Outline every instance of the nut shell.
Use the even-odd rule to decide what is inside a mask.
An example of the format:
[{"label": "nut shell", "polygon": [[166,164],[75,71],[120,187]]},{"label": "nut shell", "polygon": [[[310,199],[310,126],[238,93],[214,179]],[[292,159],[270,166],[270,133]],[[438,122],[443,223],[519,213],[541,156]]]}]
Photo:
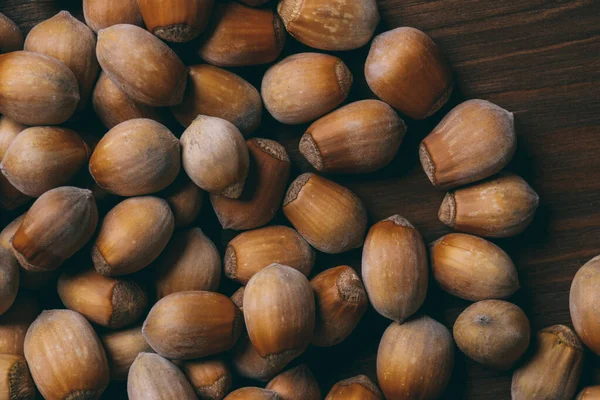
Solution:
[{"label": "nut shell", "polygon": [[0,248],[0,315],[5,313],[13,304],[17,295],[17,292],[19,288],[19,264],[10,250],[4,248]]},{"label": "nut shell", "polygon": [[590,260],[580,268],[573,279],[570,290],[570,313],[574,328],[582,342],[595,354],[600,354],[600,313],[597,308],[597,305],[600,300],[600,255]]},{"label": "nut shell", "polygon": [[31,376],[25,359],[21,356],[6,354],[0,354],[0,398],[8,400],[34,400],[36,397],[36,388]]},{"label": "nut shell", "polygon": [[10,19],[4,15],[5,14],[0,13],[0,53],[7,53],[24,49],[23,48],[23,43],[24,43],[22,34],[18,26]]},{"label": "nut shell", "polygon": [[229,367],[222,357],[217,357],[203,360],[189,361],[183,363],[182,369],[200,399],[207,400],[222,400],[230,390],[232,385],[232,377]]},{"label": "nut shell", "polygon": [[138,0],[138,5],[145,24],[147,29],[158,37],[166,41],[179,43],[183,42],[187,42],[198,36],[205,28],[210,17],[214,1],[210,0]]},{"label": "nut shell", "polygon": [[262,357],[252,344],[246,332],[240,336],[240,337],[232,351],[232,367],[237,374],[243,377],[264,382],[268,381],[277,375],[290,361],[293,357],[289,354],[284,357]]},{"label": "nut shell", "polygon": [[276,392],[281,400],[321,400],[322,397],[319,385],[311,371],[306,365],[303,364],[281,373],[274,378],[267,384],[266,389]]},{"label": "nut shell", "polygon": [[25,216],[25,213],[16,218],[7,225],[5,227],[0,233],[0,247],[8,250],[12,250],[11,242],[14,234],[20,226]]},{"label": "nut shell", "polygon": [[245,387],[236,390],[228,395],[224,400],[279,400],[281,399],[275,391],[269,390],[256,387]]},{"label": "nut shell", "polygon": [[32,294],[23,293],[18,294],[10,309],[0,316],[0,353],[24,356],[24,342],[27,331],[29,327],[40,313],[38,302]]},{"label": "nut shell", "polygon": [[364,375],[360,375],[346,379],[336,383],[332,388],[325,399],[326,400],[383,400],[383,397],[376,384]]},{"label": "nut shell", "polygon": [[[3,208],[7,210],[13,210],[23,205],[28,202],[30,198],[14,187],[2,173],[0,173],[0,208]],[[22,130],[26,129],[26,126],[18,123],[5,116],[0,116],[0,163],[11,143]]]},{"label": "nut shell", "polygon": [[595,400],[600,399],[600,386],[598,385],[596,386],[589,386],[583,389],[578,395],[575,399],[576,400]]},{"label": "nut shell", "polygon": [[167,201],[173,212],[175,220],[175,228],[184,228],[194,223],[199,215],[204,202],[204,191],[192,182],[184,171],[180,171],[179,177],[160,195]]},{"label": "nut shell", "polygon": [[100,30],[118,24],[129,24],[141,26],[143,21],[139,9],[137,0],[83,0],[83,12],[86,24],[96,33]]},{"label": "nut shell", "polygon": [[170,361],[156,354],[148,353],[140,353],[132,364],[128,375],[127,384],[127,393],[130,400],[158,400],[167,399],[190,400],[196,400],[197,398],[192,387],[182,372]]},{"label": "nut shell", "polygon": [[145,353],[154,352],[143,336],[141,326],[137,326],[129,329],[106,333],[100,338],[106,352],[111,374],[111,380],[116,381],[126,381],[131,366],[139,353]]}]

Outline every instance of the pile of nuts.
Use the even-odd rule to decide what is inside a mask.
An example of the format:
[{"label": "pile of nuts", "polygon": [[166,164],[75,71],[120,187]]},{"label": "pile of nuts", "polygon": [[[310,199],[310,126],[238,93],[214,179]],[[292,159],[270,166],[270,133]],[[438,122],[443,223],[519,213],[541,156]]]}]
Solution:
[{"label": "pile of nuts", "polygon": [[[299,151],[318,172],[354,174],[376,171],[391,162],[401,145],[407,127],[399,115],[422,120],[436,113],[447,101],[454,87],[453,75],[438,46],[424,32],[403,26],[372,37],[380,19],[375,0],[280,0],[276,11],[256,0],[241,3],[204,0],[82,0],[86,25],[64,11],[34,27],[24,40],[13,22],[0,14],[0,204],[5,211],[30,206],[0,233],[0,399],[34,399],[38,390],[45,399],[99,399],[110,381],[126,381],[129,399],[323,399],[320,386],[306,365],[287,366],[310,346],[329,347],[345,341],[359,323],[369,305],[392,322],[380,339],[376,380],[361,374],[336,383],[325,399],[435,399],[443,393],[453,372],[455,347],[477,362],[502,371],[515,367],[512,384],[512,399],[570,399],[575,395],[582,367],[583,344],[600,355],[600,257],[590,261],[576,274],[571,291],[571,314],[576,333],[564,325],[550,326],[536,333],[530,356],[522,357],[530,346],[530,321],[519,307],[504,300],[520,289],[517,268],[502,249],[486,239],[514,236],[529,226],[538,205],[538,195],[521,177],[503,171],[517,147],[512,113],[485,100],[467,100],[450,111],[421,143],[418,156],[434,187],[447,191],[438,218],[455,231],[426,246],[418,230],[405,218],[397,214],[369,226],[367,211],[361,199],[349,189],[316,173],[303,173],[290,182],[291,164],[285,148],[274,140],[250,136],[259,130],[264,109],[281,124],[311,123],[299,141]],[[363,74],[378,100],[363,100],[344,105],[354,78],[342,59],[325,53],[299,53],[279,60],[287,34],[306,45],[324,51],[352,50],[371,43]],[[452,331],[420,311],[431,277],[445,292],[473,302],[458,318]],[[223,229],[243,231],[230,241],[223,257],[213,242],[195,224],[202,206],[205,191]],[[334,255],[363,246],[361,276],[344,264],[310,277],[317,251]],[[79,118],[91,106],[108,132],[99,139],[61,126]],[[66,309],[42,311],[31,291],[51,282]],[[260,92],[243,78],[223,68],[274,63],[263,76]],[[204,64],[186,66],[168,43],[193,41]],[[242,286],[230,298],[217,292],[224,275]],[[231,390],[238,375],[256,381],[256,386]],[[281,207],[291,226],[268,225]],[[172,117],[185,129],[178,139],[166,125]],[[597,398],[600,388],[586,388],[578,399]],[[119,195],[119,203],[105,213],[99,205]],[[144,270],[152,277],[150,285],[135,273]]]}]

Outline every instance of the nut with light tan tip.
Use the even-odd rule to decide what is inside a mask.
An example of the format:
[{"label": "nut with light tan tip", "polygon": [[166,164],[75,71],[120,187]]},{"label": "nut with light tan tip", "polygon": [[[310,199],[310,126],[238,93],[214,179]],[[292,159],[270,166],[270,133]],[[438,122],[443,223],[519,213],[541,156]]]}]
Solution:
[{"label": "nut with light tan tip", "polygon": [[277,393],[281,400],[321,400],[322,398],[319,385],[311,371],[306,365],[303,364],[283,372],[274,378],[267,384],[266,389],[271,390]]},{"label": "nut with light tan tip", "polygon": [[21,356],[6,354],[0,354],[0,398],[7,400],[34,400],[36,397],[36,388],[28,368],[26,360]]},{"label": "nut with light tan tip", "polygon": [[23,40],[23,36],[18,26],[10,19],[6,16],[0,12],[0,53],[7,53],[15,51],[22,50],[24,42]]},{"label": "nut with light tan tip", "polygon": [[226,361],[221,357],[212,358],[192,361],[187,361],[182,364],[182,370],[190,382],[199,398],[203,400],[222,400],[230,390],[232,385],[232,377],[230,369]]},{"label": "nut with light tan tip", "polygon": [[139,9],[147,29],[158,37],[166,41],[179,43],[191,41],[200,34],[205,28],[208,22],[213,6],[213,0],[173,0],[166,2],[162,0],[138,0]]},{"label": "nut with light tan tip", "polygon": [[338,382],[332,387],[325,400],[383,400],[383,396],[375,383],[365,375],[358,375]]},{"label": "nut with light tan tip", "polygon": [[83,0],[83,13],[86,24],[96,33],[100,30],[118,24],[129,24],[141,26],[143,22],[138,5],[137,0]]},{"label": "nut with light tan tip", "polygon": [[138,355],[144,352],[154,352],[143,336],[141,325],[128,329],[106,333],[100,337],[107,356],[111,374],[111,380],[118,381],[126,381],[129,370]]},{"label": "nut with light tan tip", "polygon": [[140,353],[136,358],[129,371],[127,382],[127,390],[128,398],[132,400],[158,400],[165,399],[194,400],[198,399],[192,387],[180,369],[175,366],[172,362],[156,354],[148,353]]}]

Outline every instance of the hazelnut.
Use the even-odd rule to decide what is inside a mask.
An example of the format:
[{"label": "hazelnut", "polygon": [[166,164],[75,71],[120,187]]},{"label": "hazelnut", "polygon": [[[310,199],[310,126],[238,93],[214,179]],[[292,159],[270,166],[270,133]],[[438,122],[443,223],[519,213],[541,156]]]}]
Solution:
[{"label": "hazelnut", "polygon": [[271,115],[280,122],[286,124],[299,124],[308,122],[320,117],[331,111],[344,101],[348,95],[353,79],[352,74],[342,60],[335,56],[318,53],[299,53],[286,58],[269,68],[262,79],[261,92],[265,106]]},{"label": "hazelnut", "polygon": [[0,382],[0,398],[8,400],[35,400],[36,396],[36,388],[30,374],[26,361],[22,356],[7,354],[0,354]]},{"label": "hazelnut", "polygon": [[513,174],[505,173],[483,182],[455,190],[447,193],[438,212],[439,219],[445,224],[456,230],[481,236],[497,238],[510,237],[522,232],[532,221],[539,202],[539,196],[522,178]]},{"label": "hazelnut", "polygon": [[17,292],[19,288],[19,265],[16,259],[9,249],[0,248],[0,315],[5,313],[13,304],[17,295]]},{"label": "hazelnut", "polygon": [[38,197],[49,190],[69,183],[88,161],[90,149],[77,133],[69,129],[57,127],[32,127],[24,130],[13,140],[8,148],[0,165],[0,170],[12,185],[21,192],[29,196]]},{"label": "hazelnut", "polygon": [[68,120],[75,110],[80,99],[77,80],[74,74],[66,65],[52,57],[41,54],[24,51],[17,51],[0,55],[0,113],[22,124],[29,125],[53,125],[60,124]]},{"label": "hazelnut", "polygon": [[377,375],[380,386],[386,398],[391,399],[434,399],[440,397],[444,391],[450,379],[454,365],[454,347],[451,334],[445,326],[427,316],[422,316],[400,324],[393,322],[384,333],[379,346],[377,357]]},{"label": "hazelnut", "polygon": [[154,197],[147,196],[126,199],[110,210],[102,222],[92,250],[92,257],[96,270],[103,275],[114,276],[129,274],[136,272],[144,268],[154,261],[167,245],[174,231],[174,216],[165,200]]},{"label": "hazelnut", "polygon": [[172,113],[181,125],[188,127],[198,115],[205,115],[225,119],[233,124],[245,135],[252,133],[259,127],[263,110],[261,97],[256,88],[239,76],[226,70],[206,64],[200,64],[189,67],[188,81],[182,103],[171,108]]},{"label": "hazelnut", "polygon": [[589,386],[585,388],[579,393],[575,399],[576,400],[595,400],[600,399],[600,385],[595,385],[597,386]]},{"label": "hazelnut", "polygon": [[195,38],[205,29],[212,11],[214,0],[171,0],[166,2],[163,0],[138,0],[139,8],[147,29],[158,37],[166,41],[173,42],[187,42]]},{"label": "hazelnut", "polygon": [[[14,187],[2,173],[0,173],[0,207],[10,211],[15,209],[27,203],[31,199]],[[27,127],[16,122],[5,116],[0,116],[0,162],[1,162],[9,146],[19,133]]]},{"label": "hazelnut", "polygon": [[394,215],[373,225],[368,233],[363,250],[362,261],[362,276],[369,299],[376,311],[385,317],[401,323],[417,311],[424,302],[428,287],[428,273],[427,254],[423,240],[417,229],[406,219],[398,215]]},{"label": "hazelnut", "polygon": [[219,293],[200,291],[187,291],[174,293],[160,299],[150,311],[143,325],[143,332],[147,341],[156,352],[168,358],[185,360],[213,355],[231,349],[237,340],[242,330],[242,315],[233,302],[225,296]]},{"label": "hazelnut", "polygon": [[194,390],[180,369],[175,366],[172,362],[156,354],[142,352],[136,358],[130,368],[127,381],[127,393],[130,400],[157,400],[166,399],[189,400],[197,400]]},{"label": "hazelnut", "polygon": [[281,399],[276,392],[271,390],[254,387],[245,387],[236,390],[229,394],[224,400],[279,400]]},{"label": "hazelnut", "polygon": [[234,2],[216,2],[210,24],[204,35],[197,53],[202,59],[211,64],[222,67],[233,67],[263,64],[273,62],[279,55],[283,48],[286,35],[284,26],[277,14],[268,8],[256,9]]},{"label": "hazelnut", "polygon": [[514,372],[512,380],[511,394],[513,400],[537,399],[535,400],[571,399],[575,394],[580,378],[583,362],[583,348],[575,333],[565,325],[554,325],[538,331],[535,352],[531,358]]},{"label": "hazelnut", "polygon": [[360,375],[343,380],[335,384],[330,391],[325,399],[326,400],[383,400],[383,396],[375,383],[365,375]]},{"label": "hazelnut", "polygon": [[220,118],[201,115],[197,117],[181,136],[182,158],[183,167],[190,178],[196,185],[210,193],[217,193],[227,197],[236,198],[240,196],[248,173],[249,161],[248,148],[239,130],[232,123]]},{"label": "hazelnut", "polygon": [[311,173],[305,173],[296,178],[289,187],[283,203],[283,211],[286,217],[304,238],[315,248],[325,253],[332,254],[341,253],[362,246],[367,228],[367,219],[366,210],[361,200],[350,190],[332,181]]},{"label": "hazelnut", "polygon": [[182,170],[177,178],[170,186],[166,188],[160,196],[166,200],[173,212],[175,220],[175,228],[184,228],[194,223],[201,211],[204,200],[204,191],[191,181],[184,171]]},{"label": "hazelnut", "polygon": [[44,398],[48,400],[73,399],[81,398],[90,399],[98,399],[109,382],[109,369],[105,353],[101,343],[91,326],[84,317],[75,311],[65,310],[51,310],[42,312],[38,318],[32,323],[26,335],[24,348],[25,356],[35,383]]},{"label": "hazelnut", "polygon": [[155,262],[156,299],[160,299],[172,293],[187,291],[216,291],[220,283],[221,271],[221,260],[219,252],[213,242],[198,228],[193,228],[188,230],[175,233],[173,237],[163,252]]},{"label": "hazelnut", "polygon": [[13,237],[12,242],[13,251],[19,262],[24,268],[30,271],[47,271],[54,270],[83,247],[91,238],[95,231],[98,221],[98,210],[91,192],[89,190],[72,187],[59,187],[45,193],[37,199],[28,211]]},{"label": "hazelnut", "polygon": [[128,329],[106,333],[100,337],[101,341],[106,352],[111,374],[111,380],[116,381],[126,381],[129,370],[135,359],[141,352],[154,352],[143,336],[141,325]]},{"label": "hazelnut", "polygon": [[281,400],[321,400],[322,397],[319,385],[311,371],[306,365],[303,364],[281,373],[267,383],[266,389],[276,392]]},{"label": "hazelnut", "polygon": [[287,357],[262,357],[252,344],[246,332],[243,332],[231,353],[232,359],[232,366],[236,373],[242,377],[265,382],[276,376],[290,361]]},{"label": "hazelnut", "polygon": [[143,21],[139,9],[137,0],[83,0],[83,13],[86,24],[96,33],[102,29],[118,24],[131,24],[141,26]]},{"label": "hazelnut", "polygon": [[181,102],[186,85],[187,69],[172,49],[155,36],[142,28],[133,25],[119,24],[98,31],[98,40],[96,51],[99,63],[103,70],[116,85],[135,101],[146,105],[155,107],[176,105]]},{"label": "hazelnut", "polygon": [[25,216],[25,213],[16,218],[7,225],[5,227],[0,233],[0,247],[8,250],[12,250],[11,241],[15,233],[20,226]]},{"label": "hazelnut", "polygon": [[310,126],[300,140],[299,147],[301,153],[317,171],[329,172],[360,173],[372,172],[379,169],[391,162],[398,150],[406,131],[406,126],[393,109],[385,103],[377,100],[363,100],[352,103],[332,112],[316,121]]},{"label": "hazelnut", "polygon": [[516,148],[516,136],[514,126],[514,118],[512,113],[490,102],[483,100],[473,99],[462,103],[450,111],[434,129],[422,142],[419,149],[421,163],[432,184],[438,189],[450,189],[486,178],[502,170],[512,158]]},{"label": "hazelnut", "polygon": [[582,342],[595,354],[600,355],[600,316],[597,310],[598,304],[600,300],[600,256],[596,256],[585,264],[578,270],[573,279],[570,290],[570,314],[573,325]]},{"label": "hazelnut", "polygon": [[176,137],[163,125],[153,120],[147,119],[134,119],[122,123],[111,129],[99,142],[90,159],[89,167],[90,173],[98,185],[111,193],[123,196],[138,196],[157,192],[169,186],[178,176],[180,169],[180,145]]},{"label": "hazelnut", "polygon": [[183,362],[182,369],[200,399],[207,400],[222,400],[230,390],[232,385],[232,376],[229,367],[222,357],[213,358]]},{"label": "hazelnut", "polygon": [[487,240],[471,235],[455,233],[444,236],[430,245],[432,273],[435,280],[443,290],[455,296],[468,300],[475,301],[506,298],[515,293],[519,288],[519,281],[517,271],[510,257],[500,248]]},{"label": "hazelnut", "polygon": [[417,29],[408,27],[401,27],[380,34],[374,38],[366,60],[364,69],[366,80],[371,90],[381,99],[402,113],[413,119],[424,119],[438,111],[446,102],[450,96],[454,85],[451,71],[439,48],[429,36]]},{"label": "hazelnut", "polygon": [[347,338],[358,324],[367,309],[368,302],[364,287],[355,271],[350,266],[340,266],[323,271],[314,277],[310,282],[315,294],[316,317],[315,328],[311,343],[320,347],[329,347],[337,345]]},{"label": "hazelnut", "polygon": [[240,310],[243,314],[243,298],[245,290],[245,286],[240,286],[234,293],[230,298],[232,301]]},{"label": "hazelnut", "polygon": [[11,307],[5,313],[0,316],[0,353],[5,354],[10,354],[24,356],[24,342],[27,331],[29,327],[39,314],[40,310],[37,299],[32,295],[23,292],[18,294]]},{"label": "hazelnut", "polygon": [[246,142],[250,155],[250,162],[249,173],[243,191],[238,199],[233,199],[220,195],[213,194],[210,198],[215,212],[223,228],[239,230],[252,229],[265,225],[272,220],[280,207],[284,196],[290,173],[291,164],[285,148],[273,140],[254,138]]},{"label": "hazelnut", "polygon": [[528,318],[519,307],[509,302],[498,300],[483,300],[469,306],[458,317],[453,328],[453,335],[457,345],[463,353],[480,364],[502,370],[508,370],[518,361],[528,348],[530,339],[530,326]]},{"label": "hazelnut", "polygon": [[23,48],[23,37],[21,32],[18,26],[10,19],[6,16],[0,12],[0,53],[7,53],[24,49]]}]

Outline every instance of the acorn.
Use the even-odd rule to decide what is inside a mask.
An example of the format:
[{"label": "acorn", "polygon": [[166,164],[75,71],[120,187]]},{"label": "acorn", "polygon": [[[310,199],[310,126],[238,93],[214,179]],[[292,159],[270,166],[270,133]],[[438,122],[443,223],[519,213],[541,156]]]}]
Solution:
[{"label": "acorn", "polygon": [[154,193],[166,188],[177,178],[180,170],[180,148],[178,139],[163,125],[153,120],[147,119],[134,119],[119,124],[102,137],[90,159],[89,167],[90,173],[98,185],[111,193],[123,196],[136,196]]},{"label": "acorn", "polygon": [[284,26],[277,14],[268,8],[256,9],[234,2],[216,2],[210,24],[203,36],[197,53],[205,62],[221,67],[234,67],[264,64],[273,62],[280,54],[284,46],[286,34]]},{"label": "acorn", "polygon": [[502,370],[508,370],[518,361],[528,348],[530,339],[530,323],[524,312],[517,306],[509,302],[498,300],[483,300],[469,306],[458,317],[453,328],[453,335],[457,345],[463,353],[480,364]]},{"label": "acorn", "polygon": [[252,138],[246,142],[250,155],[250,163],[249,174],[243,191],[238,199],[233,199],[220,195],[212,194],[210,198],[213,208],[223,228],[239,230],[253,229],[265,225],[273,219],[281,205],[289,178],[291,164],[285,148],[277,142],[268,139]]},{"label": "acorn", "polygon": [[24,43],[22,34],[18,26],[10,19],[6,16],[0,12],[0,53],[7,53],[17,51],[23,49],[23,43]]},{"label": "acorn", "polygon": [[315,304],[313,291],[307,278],[300,272],[290,267],[278,264],[272,264],[255,274],[247,283],[243,298],[244,318],[249,338],[260,356],[267,359],[272,365],[290,361],[304,352],[311,339],[315,323]]},{"label": "acorn", "polygon": [[562,325],[554,325],[538,331],[535,352],[533,357],[515,371],[512,378],[511,394],[513,400],[534,399],[538,400],[571,399],[575,395],[583,365],[583,348],[576,334],[569,327]]},{"label": "acorn", "polygon": [[198,228],[193,228],[188,230],[175,233],[173,237],[163,252],[155,262],[155,279],[157,300],[173,293],[187,291],[216,291],[220,283],[221,269],[221,260],[219,252],[213,242]]},{"label": "acorn", "polygon": [[199,398],[205,400],[222,400],[230,390],[232,385],[232,376],[228,365],[222,357],[213,358],[191,361],[187,361],[183,363],[182,370],[190,382],[196,393]]},{"label": "acorn", "polygon": [[32,127],[24,130],[12,141],[3,158],[0,169],[9,182],[19,191],[29,196],[38,197],[49,190],[69,183],[88,161],[90,152],[89,147],[76,132],[66,128],[54,127]]},{"label": "acorn", "polygon": [[578,270],[573,279],[570,290],[570,313],[574,328],[582,342],[595,354],[600,355],[600,316],[597,311],[597,305],[600,300],[600,256],[596,256],[586,263]]},{"label": "acorn", "polygon": [[101,275],[92,268],[87,268],[77,272],[65,272],[59,277],[57,288],[58,294],[65,307],[78,312],[90,321],[102,326],[117,329],[136,322],[145,310],[148,303],[147,294],[139,285],[132,280],[112,278]]},{"label": "acorn", "polygon": [[299,147],[301,153],[311,164],[316,169],[323,172],[363,173],[376,171],[391,162],[398,150],[406,131],[406,126],[393,109],[385,103],[377,100],[362,100],[347,105],[317,120],[309,127],[300,140]]},{"label": "acorn", "polygon": [[386,398],[391,399],[432,399],[439,398],[444,391],[450,379],[454,365],[454,346],[451,334],[445,326],[427,316],[421,316],[400,324],[394,322],[386,329],[380,342],[377,357],[377,375],[380,386]]},{"label": "acorn", "polygon": [[24,342],[27,331],[29,327],[39,314],[40,310],[36,297],[22,292],[18,294],[11,307],[5,313],[0,316],[0,353],[5,354],[10,354],[24,356]]},{"label": "acorn", "polygon": [[126,381],[129,370],[138,354],[143,353],[154,352],[143,336],[141,326],[137,326],[129,329],[106,333],[100,337],[101,341],[106,352],[111,374],[111,380],[118,381]]},{"label": "acorn", "polygon": [[166,399],[189,400],[197,400],[194,390],[180,369],[175,366],[172,362],[156,354],[142,352],[136,358],[130,368],[127,381],[127,393],[130,400],[157,400]]},{"label": "acorn", "polygon": [[53,17],[34,26],[27,36],[24,46],[24,50],[44,54],[63,62],[74,74],[78,82],[80,99],[77,109],[81,111],[85,108],[98,74],[99,66],[95,53],[96,43],[96,38],[94,34],[86,25],[75,18],[67,11],[61,11]]},{"label": "acorn", "polygon": [[99,63],[103,70],[116,85],[135,101],[149,106],[158,107],[175,105],[182,101],[187,79],[187,69],[173,50],[154,35],[142,28],[133,25],[119,24],[98,31],[98,40],[96,51]]},{"label": "acorn", "polygon": [[239,130],[231,123],[221,118],[199,115],[184,132],[180,139],[182,150],[182,163],[187,174],[196,185],[210,193],[215,193],[232,198],[238,198],[241,194],[248,173],[249,161],[248,148]]},{"label": "acorn", "polygon": [[332,388],[325,399],[326,400],[383,400],[383,397],[379,389],[375,383],[365,375],[359,375],[354,377],[346,379],[336,383]]},{"label": "acorn", "polygon": [[262,113],[262,102],[261,97],[256,88],[239,76],[226,70],[206,64],[200,64],[189,67],[188,81],[182,103],[171,108],[172,113],[181,125],[188,127],[198,115],[204,115],[222,118],[234,124],[242,134],[247,135],[255,131],[260,125]]},{"label": "acorn", "polygon": [[143,22],[138,5],[138,0],[83,0],[83,13],[86,24],[96,33],[102,29],[118,24],[129,24],[141,26]]},{"label": "acorn", "polygon": [[300,124],[308,122],[320,117],[333,110],[346,99],[353,81],[352,73],[340,58],[331,55],[316,53],[299,53],[286,58],[269,68],[262,79],[261,92],[265,106],[271,115],[280,122],[286,124]]},{"label": "acorn", "polygon": [[143,325],[143,332],[146,339],[153,349],[159,354],[168,358],[185,360],[209,356],[231,349],[237,340],[242,330],[242,315],[233,302],[225,296],[218,293],[202,291],[188,291],[171,294],[159,300],[150,311]]},{"label": "acorn", "polygon": [[417,229],[406,219],[398,215],[394,215],[373,225],[368,233],[363,250],[362,261],[362,276],[369,299],[376,311],[385,317],[401,323],[417,311],[424,302],[428,287],[428,273],[427,254],[423,240]]},{"label": "acorn", "polygon": [[430,246],[432,273],[435,280],[443,290],[455,296],[472,301],[477,301],[489,299],[500,299],[509,297],[519,289],[519,279],[515,266],[509,256],[500,248],[487,240],[467,234],[453,233],[445,236],[433,242]]},{"label": "acorn", "polygon": [[454,87],[452,72],[441,51],[431,38],[421,31],[411,27],[401,27],[377,35],[372,42],[365,64],[364,71],[367,83],[371,90],[382,100],[412,119],[424,119],[438,111],[447,101]]},{"label": "acorn", "polygon": [[[28,202],[30,198],[14,187],[2,173],[0,173],[0,207],[10,211],[15,209],[23,205]],[[0,116],[0,163],[3,158],[9,146],[19,133],[27,127],[16,122],[5,116]]]},{"label": "acorn", "polygon": [[0,398],[8,400],[34,400],[36,397],[36,388],[30,374],[26,361],[22,356],[6,354],[0,354]]},{"label": "acorn", "polygon": [[367,44],[372,37],[380,18],[375,0],[358,0],[339,2],[325,3],[321,0],[283,0],[278,3],[277,10],[289,34],[300,42],[314,48],[332,51],[352,50]]},{"label": "acorn", "polygon": [[514,236],[522,232],[532,221],[539,202],[539,196],[522,178],[513,174],[504,173],[483,182],[455,190],[447,193],[439,209],[438,216],[443,223],[455,230],[486,237],[501,238]]},{"label": "acorn", "polygon": [[166,41],[180,43],[190,41],[195,38],[205,29],[212,11],[214,0],[171,0],[167,2],[160,0],[138,0],[139,8],[147,29],[158,37]]},{"label": "acorn", "polygon": [[80,99],[77,80],[74,74],[66,65],[52,57],[41,54],[23,51],[17,51],[0,55],[0,113],[22,124],[29,125],[53,125],[60,124],[68,120],[75,110]]},{"label": "acorn", "polygon": [[112,276],[131,274],[144,268],[154,261],[167,245],[174,231],[174,216],[165,200],[151,196],[126,199],[110,210],[102,222],[92,250],[92,257],[95,268],[101,275]]},{"label": "acorn", "polygon": [[312,173],[306,173],[297,177],[289,187],[283,203],[283,212],[288,219],[309,244],[321,251],[330,254],[338,254],[363,245],[367,226],[367,218],[365,206],[359,198],[348,189],[334,182]]},{"label": "acorn", "polygon": [[9,249],[0,248],[0,315],[5,313],[13,304],[17,295],[17,292],[19,288],[19,265],[16,259]]},{"label": "acorn", "polygon": [[72,187],[59,187],[45,193],[35,201],[25,216],[20,226],[15,233],[12,240],[13,251],[19,262],[24,268],[30,271],[47,271],[54,270],[83,247],[91,238],[95,231],[98,221],[98,210],[91,192],[89,190]]},{"label": "acorn", "polygon": [[105,353],[101,343],[96,334],[85,318],[75,311],[65,310],[51,310],[42,312],[29,328],[25,340],[25,357],[29,366],[34,382],[44,398],[48,400],[71,399],[83,398],[92,400],[99,398],[109,382],[109,369]]},{"label": "acorn", "polygon": [[179,175],[173,183],[160,194],[167,202],[173,212],[175,220],[175,228],[184,228],[194,223],[199,215],[204,201],[204,191],[197,186],[194,182],[192,182],[182,169]]},{"label": "acorn", "polygon": [[310,282],[315,294],[316,317],[315,328],[311,343],[319,347],[329,347],[337,345],[347,338],[358,324],[367,309],[368,304],[367,295],[360,279],[354,270],[348,266],[341,266],[328,269],[315,276]]},{"label": "acorn", "polygon": [[224,400],[281,400],[281,399],[276,392],[271,390],[254,387],[245,387],[236,390],[228,395]]},{"label": "acorn", "polygon": [[575,399],[576,400],[595,400],[600,399],[600,385],[595,385],[597,386],[589,386],[585,388],[579,393]]},{"label": "acorn", "polygon": [[274,378],[267,384],[266,389],[276,392],[281,400],[321,400],[322,397],[319,385],[313,374],[307,366],[303,364],[281,373]]}]

